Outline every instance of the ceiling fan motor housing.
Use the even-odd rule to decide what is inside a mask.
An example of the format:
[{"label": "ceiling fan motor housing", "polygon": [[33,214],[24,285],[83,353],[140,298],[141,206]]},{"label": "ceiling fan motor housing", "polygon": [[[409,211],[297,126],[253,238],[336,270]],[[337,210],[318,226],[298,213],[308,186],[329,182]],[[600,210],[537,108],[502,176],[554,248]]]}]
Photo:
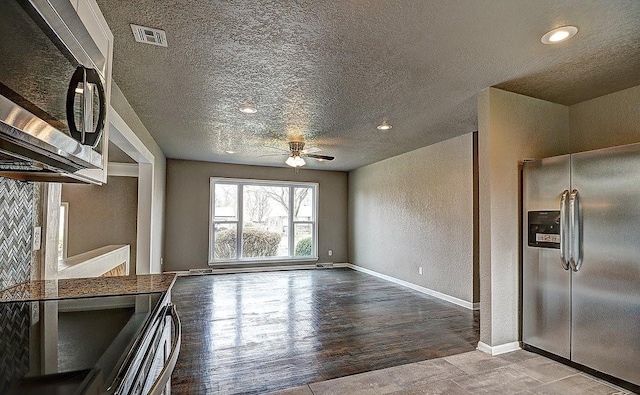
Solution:
[{"label": "ceiling fan motor housing", "polygon": [[292,152],[293,153],[298,153],[304,149],[305,142],[289,142],[289,148]]}]

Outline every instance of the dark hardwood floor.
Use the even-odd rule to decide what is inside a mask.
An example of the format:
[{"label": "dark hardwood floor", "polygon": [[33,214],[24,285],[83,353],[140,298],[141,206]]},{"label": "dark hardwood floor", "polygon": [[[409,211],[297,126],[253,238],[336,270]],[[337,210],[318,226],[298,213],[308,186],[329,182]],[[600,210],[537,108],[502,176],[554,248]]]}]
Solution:
[{"label": "dark hardwood floor", "polygon": [[182,347],[172,378],[172,393],[177,394],[258,394],[363,372],[475,350],[478,339],[479,314],[471,311],[351,269],[323,269],[241,274],[211,275],[178,278],[171,296],[181,318],[183,330]]}]

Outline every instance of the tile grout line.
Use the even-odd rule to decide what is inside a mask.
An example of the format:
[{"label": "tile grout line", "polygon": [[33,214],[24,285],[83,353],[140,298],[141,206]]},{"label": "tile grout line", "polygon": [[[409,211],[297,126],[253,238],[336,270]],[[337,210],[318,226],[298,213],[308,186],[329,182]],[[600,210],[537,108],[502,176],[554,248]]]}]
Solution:
[{"label": "tile grout line", "polygon": [[[561,380],[580,374],[580,371],[551,381],[547,383],[541,381],[533,377],[526,373],[522,372],[523,375],[534,381],[538,383],[538,384],[526,390],[529,391]],[[485,370],[485,371],[474,373],[469,373],[463,369],[459,366],[456,366],[460,369],[466,373],[466,377],[493,372],[509,367],[516,368],[514,367],[523,361],[518,362],[506,361],[510,363],[506,365]],[[451,378],[450,380],[461,387],[465,389],[460,383],[455,380],[458,378]],[[440,359],[446,360],[446,356]]]},{"label": "tile grout line", "polygon": [[603,379],[601,379],[595,376],[593,376],[584,371],[580,371],[577,373],[596,382],[600,383],[613,389],[619,391],[621,391],[626,394],[628,393],[630,394],[634,393],[626,389],[618,386]]},{"label": "tile grout line", "polygon": [[[571,374],[546,383],[526,373],[523,372],[521,373],[539,384],[532,387],[526,391],[530,391],[537,388],[565,379],[568,377],[574,376],[576,374]],[[518,365],[521,363],[525,361],[520,361],[518,362],[513,362],[509,365],[505,365],[508,366]],[[537,358],[539,357],[534,357]]]},{"label": "tile grout line", "polygon": [[557,382],[565,379],[571,377],[575,376],[580,374],[580,372],[576,372],[576,373],[565,376],[549,382],[544,385],[549,384],[555,383]]}]

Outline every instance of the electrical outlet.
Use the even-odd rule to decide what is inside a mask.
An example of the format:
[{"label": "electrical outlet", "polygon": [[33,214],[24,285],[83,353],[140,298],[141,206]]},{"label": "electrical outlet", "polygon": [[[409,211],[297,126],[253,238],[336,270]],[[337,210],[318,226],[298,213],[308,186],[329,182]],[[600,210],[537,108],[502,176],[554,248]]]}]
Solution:
[{"label": "electrical outlet", "polygon": [[41,246],[41,227],[34,227],[33,234],[32,247],[33,251],[37,251],[40,250]]},{"label": "electrical outlet", "polygon": [[332,250],[328,250],[328,256],[332,256],[333,255],[333,251]]},{"label": "electrical outlet", "polygon": [[32,325],[36,324],[39,320],[39,302],[31,302],[31,325]]},{"label": "electrical outlet", "polygon": [[419,275],[423,275],[423,267],[419,267]]}]

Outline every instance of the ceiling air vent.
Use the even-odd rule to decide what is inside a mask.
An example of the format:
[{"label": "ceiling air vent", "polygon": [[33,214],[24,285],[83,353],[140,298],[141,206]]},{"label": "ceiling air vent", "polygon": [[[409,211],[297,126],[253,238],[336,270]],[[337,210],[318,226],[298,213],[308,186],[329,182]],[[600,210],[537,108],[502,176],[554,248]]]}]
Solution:
[{"label": "ceiling air vent", "polygon": [[133,24],[130,24],[131,28],[136,41],[137,42],[160,46],[167,47],[167,43],[166,34],[164,30],[147,27]]}]

